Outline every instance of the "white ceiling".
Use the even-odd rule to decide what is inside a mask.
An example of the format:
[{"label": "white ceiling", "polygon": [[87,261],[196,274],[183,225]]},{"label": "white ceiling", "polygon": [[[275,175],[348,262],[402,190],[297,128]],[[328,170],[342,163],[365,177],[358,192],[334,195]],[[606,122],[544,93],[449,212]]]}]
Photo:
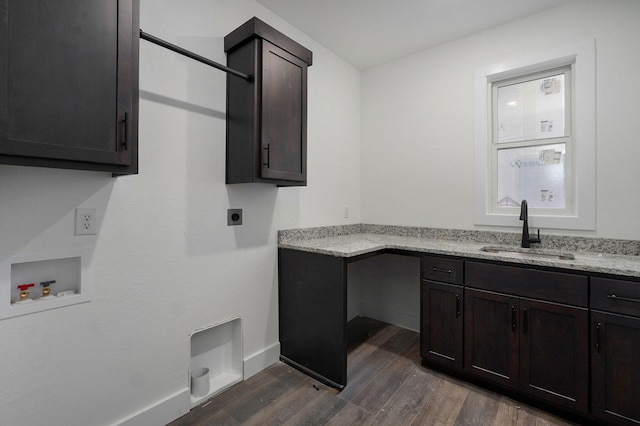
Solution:
[{"label": "white ceiling", "polygon": [[569,3],[574,0],[256,0],[360,70],[414,53],[512,21]]}]

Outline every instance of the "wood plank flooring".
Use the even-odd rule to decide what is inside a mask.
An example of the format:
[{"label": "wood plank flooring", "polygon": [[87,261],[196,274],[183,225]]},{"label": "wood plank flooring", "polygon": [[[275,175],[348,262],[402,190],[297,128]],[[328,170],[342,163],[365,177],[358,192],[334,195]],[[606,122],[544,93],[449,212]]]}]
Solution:
[{"label": "wood plank flooring", "polygon": [[419,334],[414,332],[362,317],[350,322],[349,336],[350,346],[348,357],[348,384],[342,392],[326,386],[287,365],[280,362],[236,385],[173,422],[170,426],[203,425],[453,425],[510,425],[517,426],[570,425],[566,421],[545,412],[421,366],[419,354]]}]

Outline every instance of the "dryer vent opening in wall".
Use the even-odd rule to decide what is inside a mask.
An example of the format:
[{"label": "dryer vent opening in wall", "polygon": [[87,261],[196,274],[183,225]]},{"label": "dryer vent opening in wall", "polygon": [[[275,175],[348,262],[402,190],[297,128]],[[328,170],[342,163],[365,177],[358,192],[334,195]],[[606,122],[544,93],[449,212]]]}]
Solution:
[{"label": "dryer vent opening in wall", "polygon": [[[243,380],[242,338],[241,331],[241,319],[237,317],[224,322],[206,327],[196,331],[190,336],[190,366],[189,381],[191,389],[191,407],[198,405],[207,399],[225,390],[231,386]],[[209,380],[208,384],[202,382],[201,378],[205,377]],[[193,375],[196,380],[190,380]]]}]

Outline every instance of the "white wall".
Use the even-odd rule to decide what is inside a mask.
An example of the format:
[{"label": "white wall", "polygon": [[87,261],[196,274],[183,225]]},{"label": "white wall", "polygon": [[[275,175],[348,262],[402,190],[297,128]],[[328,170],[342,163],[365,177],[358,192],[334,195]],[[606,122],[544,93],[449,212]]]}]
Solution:
[{"label": "white wall", "polygon": [[[596,231],[581,234],[607,238],[640,239],[640,226],[637,219],[640,208],[640,168],[636,165],[640,154],[638,139],[640,132],[640,82],[637,77],[640,69],[640,3],[636,0],[580,1],[367,70],[363,73],[362,140],[362,220],[368,223],[474,229],[473,205],[474,195],[474,109],[473,86],[475,69],[547,47],[587,39],[596,39],[597,101]],[[515,218],[513,231],[518,230],[522,223]]]},{"label": "white wall", "polygon": [[[115,423],[166,399],[182,395],[187,387],[188,336],[195,330],[237,315],[242,317],[244,356],[253,374],[261,355],[277,344],[276,229],[364,222],[473,229],[473,70],[531,49],[586,38],[597,38],[598,93],[597,237],[640,239],[636,218],[640,209],[639,184],[640,85],[636,79],[640,63],[640,3],[635,0],[583,1],[371,69],[361,74],[252,0],[141,0],[141,26],[145,31],[224,63],[222,38],[254,14],[314,51],[314,65],[309,69],[308,188],[278,188],[268,185],[224,185],[225,74],[141,41],[140,174],[114,179],[101,173],[0,166],[0,261],[15,255],[83,249],[91,255],[92,302],[0,321],[0,423],[26,425],[98,425]],[[73,237],[73,216],[76,207],[98,208],[98,236]],[[244,226],[226,227],[226,209],[244,208]],[[180,403],[164,415],[177,417],[184,407]],[[349,206],[350,218],[343,218],[343,207]]]},{"label": "white wall", "polygon": [[359,315],[373,318],[411,330],[419,332],[420,326],[420,258],[401,255],[385,254],[348,264],[348,306],[347,319],[350,320]]},{"label": "white wall", "polygon": [[[268,363],[277,359],[278,327],[276,233],[278,229],[360,222],[359,204],[360,73],[255,2],[247,0],[141,0],[141,29],[224,64],[223,36],[255,15],[314,51],[314,64],[309,70],[308,187],[278,189],[272,185],[225,185],[225,74],[144,41],[140,41],[140,175],[114,178],[102,173],[0,166],[0,257],[85,248],[91,257],[92,302],[0,321],[0,423],[10,425],[99,425],[116,423],[167,398],[175,403],[163,414],[170,420],[180,415],[185,403],[183,396],[188,385],[189,335],[196,329],[240,315],[247,376],[264,367],[261,357],[266,354]],[[78,207],[96,207],[100,232],[95,236],[73,237],[74,210]],[[244,226],[226,227],[226,209],[244,208]],[[343,219],[343,206],[350,206],[350,218]],[[150,424],[163,424],[155,418]]]}]

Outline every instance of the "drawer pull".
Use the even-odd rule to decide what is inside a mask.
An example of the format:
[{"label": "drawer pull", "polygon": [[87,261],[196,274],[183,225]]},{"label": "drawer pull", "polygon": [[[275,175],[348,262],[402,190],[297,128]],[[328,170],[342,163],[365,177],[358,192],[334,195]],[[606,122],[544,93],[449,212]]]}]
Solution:
[{"label": "drawer pull", "polygon": [[460,303],[461,299],[459,294],[456,294],[456,318],[459,318],[460,316]]},{"label": "drawer pull", "polygon": [[512,331],[516,331],[516,320],[517,322],[516,315],[516,308],[513,304],[511,308],[512,316]]},{"label": "drawer pull", "polygon": [[453,274],[453,270],[451,269],[447,269],[435,267],[432,268],[433,272],[438,272],[442,273]]},{"label": "drawer pull", "polygon": [[614,294],[610,294],[612,295],[607,295],[606,298],[614,300],[618,300],[625,301],[629,302],[640,303],[640,299],[630,298],[617,296]]},{"label": "drawer pull", "polygon": [[601,347],[600,342],[600,334],[601,324],[602,323],[598,322],[596,324],[596,345],[597,352],[600,352]]}]

